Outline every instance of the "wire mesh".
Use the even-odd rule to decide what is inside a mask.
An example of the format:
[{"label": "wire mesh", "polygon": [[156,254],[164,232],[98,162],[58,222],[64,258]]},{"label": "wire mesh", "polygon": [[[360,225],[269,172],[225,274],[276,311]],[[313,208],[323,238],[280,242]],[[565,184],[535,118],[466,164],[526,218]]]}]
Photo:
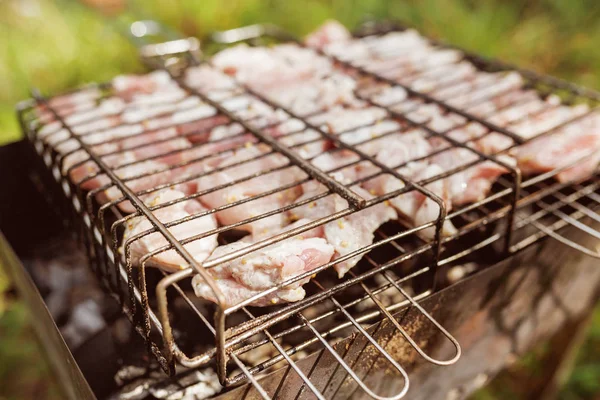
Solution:
[{"label": "wire mesh", "polygon": [[[522,71],[524,81],[477,79],[477,70],[499,71],[500,66],[463,53],[452,61],[458,73],[448,76],[438,64],[410,70],[401,57],[411,58],[411,52],[399,53],[394,65],[375,66],[369,58],[354,58],[347,54],[310,49],[274,27],[254,26],[214,35],[219,43],[289,41],[333,65],[358,83],[354,98],[381,112],[379,118],[336,130],[321,124],[331,110],[319,109],[302,114],[238,80],[228,78],[225,87],[192,86],[186,77],[201,67],[217,76],[228,76],[208,59],[201,61],[190,51],[180,52],[187,64],[177,69],[164,69],[168,75],[156,75],[159,81],[168,78],[168,93],[138,97],[119,89],[120,82],[90,87],[67,95],[46,99],[38,93],[20,112],[23,129],[73,205],[93,267],[101,281],[113,293],[166,372],[174,374],[176,361],[187,368],[215,362],[221,383],[229,386],[249,379],[263,397],[268,397],[254,376],[287,364],[303,383],[298,395],[311,391],[317,398],[332,398],[347,379],[373,397],[377,397],[357,374],[356,363],[332,342],[353,334],[387,361],[405,382],[403,388],[389,398],[403,398],[409,387],[408,375],[365,326],[382,319],[394,325],[420,356],[436,365],[451,365],[460,357],[460,346],[453,337],[415,302],[433,291],[432,279],[438,269],[466,262],[501,259],[547,236],[567,240],[555,232],[569,224],[598,237],[581,219],[599,220],[595,210],[598,201],[596,177],[576,185],[550,179],[583,161],[579,160],[523,181],[521,170],[504,159],[515,148],[555,133],[577,121],[594,116],[595,108],[570,119],[559,119],[528,139],[517,132],[520,125],[560,109],[560,102],[543,100],[539,94],[568,91],[567,101],[596,103],[596,99],[577,88]],[[436,217],[422,224],[402,220],[390,221],[376,230],[371,244],[354,248],[334,260],[278,282],[232,305],[210,271],[224,264],[330,224],[339,224],[362,212],[388,206],[391,200],[410,193],[419,193],[437,205]],[[239,239],[239,229],[247,229],[274,217],[295,218],[294,211],[339,194],[346,203],[329,214],[280,232],[264,234],[258,241],[199,263],[188,249],[188,245],[212,238],[224,246]],[[430,186],[486,164],[503,172],[484,197],[452,210]],[[414,342],[395,318],[394,312],[406,306],[415,307],[456,350],[445,359],[436,359]],[[370,145],[395,135],[410,133],[441,142],[437,149],[394,166],[383,162],[368,150]],[[328,353],[338,366],[324,387],[316,387],[295,361],[317,350]],[[434,175],[413,179],[398,171],[412,162],[426,161],[459,150],[466,161]],[[243,218],[220,226],[214,225],[181,239],[172,230],[190,222],[240,209],[247,210]],[[192,211],[165,222],[159,213],[226,191],[229,197],[224,204]],[[286,172],[291,177],[240,199],[226,190],[265,179],[274,180]],[[387,193],[366,195],[356,187],[386,175],[401,183]],[[307,199],[278,202],[296,188],[316,180],[325,188]],[[190,279],[199,273],[217,307],[190,295]],[[278,304],[277,291],[304,283],[305,297],[289,304]],[[198,190],[185,188],[201,178],[236,171],[235,177]],[[162,243],[134,259],[135,245],[157,234],[163,237]],[[344,154],[349,161],[328,169],[314,165],[318,157]],[[330,276],[334,267],[359,257],[363,259],[340,281]],[[342,182],[335,174],[360,165],[372,174]],[[162,272],[146,268],[171,251],[178,260]],[[403,91],[402,98],[384,102],[381,93],[387,90]],[[156,202],[158,192],[181,189],[181,195]],[[148,227],[128,236],[130,225],[144,217]],[[502,137],[503,147],[489,149],[480,144]],[[420,111],[435,107],[445,118],[437,120]],[[259,310],[251,305],[268,300],[276,305]],[[347,139],[360,130],[369,134],[355,142]],[[466,139],[455,134],[468,127],[475,132]],[[190,337],[194,335],[211,337],[212,346]],[[447,47],[431,42],[433,53],[447,51]],[[386,32],[371,32],[366,38],[385,37]],[[450,233],[443,231],[449,222],[457,228]],[[463,68],[465,59],[479,69]],[[210,137],[216,129],[224,132],[220,137]],[[153,105],[143,113],[142,101]],[[229,163],[212,163],[219,158],[229,159]]]}]

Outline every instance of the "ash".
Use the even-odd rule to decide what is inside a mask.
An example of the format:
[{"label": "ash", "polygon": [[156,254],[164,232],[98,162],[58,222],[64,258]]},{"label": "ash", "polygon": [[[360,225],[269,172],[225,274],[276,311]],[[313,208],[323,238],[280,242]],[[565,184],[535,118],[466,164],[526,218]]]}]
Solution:
[{"label": "ash", "polygon": [[46,245],[34,250],[31,257],[24,261],[44,298],[46,304],[54,320],[57,324],[69,348],[73,351],[107,326],[102,312],[104,296],[88,266],[88,261],[83,250],[72,236],[61,236]]},{"label": "ash", "polygon": [[140,400],[150,398],[165,400],[202,400],[211,397],[220,392],[222,388],[219,383],[217,374],[213,369],[209,368],[198,370],[186,370],[182,372],[177,376],[171,379],[166,379],[164,374],[159,370],[148,371],[147,369],[133,366],[128,366],[121,369],[115,377],[117,384],[123,388],[118,393],[109,400]]}]

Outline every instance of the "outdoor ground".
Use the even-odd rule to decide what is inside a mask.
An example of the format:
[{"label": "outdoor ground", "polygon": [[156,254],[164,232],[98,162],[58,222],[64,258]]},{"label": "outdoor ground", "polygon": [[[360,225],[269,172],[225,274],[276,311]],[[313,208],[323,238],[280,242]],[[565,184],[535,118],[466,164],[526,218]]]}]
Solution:
[{"label": "outdoor ground", "polygon": [[[432,35],[477,52],[507,60],[540,71],[578,82],[600,90],[600,4],[595,0],[478,0],[424,0],[402,1],[367,0],[353,1],[331,0],[326,1],[190,0],[138,0],[128,2],[129,14],[139,18],[155,18],[189,35],[201,36],[209,31],[260,22],[274,22],[299,35],[306,33],[328,18],[337,18],[349,26],[355,26],[365,17],[402,19]],[[120,34],[116,26],[73,0],[2,0],[0,7],[0,144],[19,139],[19,133],[13,110],[16,102],[27,97],[31,87],[40,88],[43,93],[52,93],[87,82],[107,80],[119,73],[142,71],[132,47]],[[27,312],[11,290],[9,281],[0,268],[0,400],[17,399],[60,399],[29,325]],[[559,397],[565,400],[591,399],[600,397],[600,310],[598,308],[587,340],[580,350],[574,370]],[[479,400],[523,399],[523,389],[540,374],[539,355],[545,350],[541,347],[516,365],[475,396]],[[100,4],[103,0],[86,0]],[[118,6],[119,0],[109,0]]]}]

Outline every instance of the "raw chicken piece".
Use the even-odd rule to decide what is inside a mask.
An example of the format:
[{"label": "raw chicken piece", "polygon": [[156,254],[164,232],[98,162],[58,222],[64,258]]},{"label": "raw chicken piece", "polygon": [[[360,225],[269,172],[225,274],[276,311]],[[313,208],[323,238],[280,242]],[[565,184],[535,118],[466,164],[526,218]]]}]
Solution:
[{"label": "raw chicken piece", "polygon": [[[317,54],[312,50],[288,44],[265,48],[239,46],[223,51],[213,58],[214,65],[240,82],[249,86],[260,93],[271,101],[298,114],[305,115],[321,110],[325,110],[338,104],[353,104],[356,100],[353,94],[355,87],[355,80],[345,74],[333,71],[330,60]],[[283,86],[287,90],[280,90]]]},{"label": "raw chicken piece", "polygon": [[[226,160],[231,160],[233,154],[230,150],[239,148],[241,144],[238,137],[233,138],[213,143],[208,142],[194,147],[184,147],[173,154],[125,167],[116,171],[121,178],[130,178],[125,182],[130,189],[136,193],[162,185],[182,182],[177,188],[187,194],[195,193],[198,189],[196,181],[220,166]],[[110,187],[100,198],[101,202],[111,201],[122,197],[121,192],[115,187]],[[135,208],[127,201],[119,204],[119,208],[126,212],[135,212]],[[138,178],[134,178],[140,175],[146,175]],[[123,154],[131,154],[130,151]],[[175,140],[185,140],[179,138]]]},{"label": "raw chicken piece", "polygon": [[143,121],[144,127],[148,130],[152,130],[188,123],[199,120],[215,118],[217,113],[216,109],[204,103],[199,103],[194,106],[183,109],[179,109],[172,113]]},{"label": "raw chicken piece", "polygon": [[[186,140],[182,138],[176,138],[169,141],[138,148],[134,150],[121,152],[100,157],[103,161],[120,176],[135,176],[130,172],[123,171],[141,171],[148,172],[161,167],[161,159],[165,164],[174,159],[177,155],[159,157],[163,154],[173,151],[185,149],[190,147],[190,143]],[[77,163],[89,158],[85,152],[79,151],[66,157],[63,166],[63,174],[69,173],[71,180],[75,183],[81,182],[87,177],[99,172],[100,170],[96,163],[90,160],[77,167],[71,168]],[[105,181],[94,178],[85,182],[82,186],[83,189],[90,190],[97,188],[108,182],[108,177]],[[115,146],[105,145],[101,145],[100,149],[105,153],[111,153],[118,150]],[[144,168],[140,168],[138,164],[143,164]],[[156,159],[150,160],[153,156]]]},{"label": "raw chicken piece", "polygon": [[[407,193],[402,194],[390,200],[390,204],[399,212],[411,221],[416,226],[420,226],[438,219],[440,210],[438,205],[432,198],[415,189]],[[417,183],[440,175],[443,171],[440,167],[434,164],[429,165],[425,162],[409,162],[406,166],[397,170],[406,178]],[[404,183],[393,176],[385,174],[377,178],[366,187],[371,187],[370,191],[379,194],[390,193],[404,188]],[[445,203],[447,213],[452,207],[447,181],[443,179],[439,179],[424,186]],[[447,219],[444,223],[441,234],[448,237],[457,231],[451,222]],[[433,239],[435,231],[433,227],[423,229],[417,233],[426,240]]]},{"label": "raw chicken piece", "polygon": [[[324,225],[324,237],[335,249],[334,260],[373,243],[375,230],[387,221],[397,219],[397,215],[393,208],[383,203],[379,203],[328,223]],[[348,202],[338,195],[330,195],[299,207],[291,211],[292,218],[303,218],[314,220],[328,216],[348,208]],[[298,202],[315,196],[326,191],[324,186],[315,181],[311,181],[303,184],[304,194],[299,198]],[[334,265],[340,279],[349,270],[358,263],[364,254],[361,254]],[[368,200],[374,197],[363,189],[355,185],[352,190],[360,196]]]},{"label": "raw chicken piece", "polygon": [[[595,171],[600,160],[600,117],[596,115],[584,119],[570,125],[553,134],[542,136],[514,149],[512,153],[517,159],[519,167],[525,175],[548,172],[575,163],[576,165],[557,174],[555,178],[561,182],[580,181],[592,175]],[[584,161],[576,161],[588,156]]]},{"label": "raw chicken piece", "polygon": [[[309,231],[221,264],[209,270],[227,300],[226,306],[232,306],[303,273],[310,271],[330,261],[335,249],[322,238],[311,236]],[[302,286],[309,281],[308,277],[284,287],[250,304],[257,306],[266,306],[286,302],[292,302],[300,300],[306,295]],[[254,237],[225,245],[219,246],[208,259],[212,260],[238,250],[242,250],[250,244],[261,240]],[[210,300],[215,301],[214,295],[209,287],[198,274],[193,278],[192,283],[196,295]],[[273,233],[276,234],[306,224],[309,220],[302,220]]]},{"label": "raw chicken piece", "polygon": [[[355,82],[350,76],[337,72],[333,72],[330,61],[317,55],[311,50],[292,45],[280,45],[272,48],[253,48],[245,46],[239,46],[222,52],[214,57],[214,64],[224,72],[235,77],[238,81],[249,86],[260,93],[271,101],[296,113],[305,115],[343,103],[352,103],[355,99],[353,93]],[[287,90],[280,90],[283,86]]]},{"label": "raw chicken piece", "polygon": [[[376,150],[376,160],[388,167],[397,169],[397,171],[408,179],[427,164],[422,162],[413,162],[427,156],[431,153],[432,149],[430,143],[426,140],[425,132],[419,129],[413,129],[404,133],[393,134],[383,138],[377,139],[369,145],[371,148]],[[372,194],[381,195],[402,189],[404,186],[403,182],[389,174],[380,175],[373,178],[367,178],[379,172],[379,168],[373,165],[362,165],[357,169],[358,179],[367,179],[361,185]],[[399,198],[395,205],[401,213],[412,219],[415,211],[410,208],[402,207],[398,208],[403,198]]]},{"label": "raw chicken piece", "polygon": [[[422,47],[413,49],[408,57],[383,60],[384,61],[375,61],[372,65],[365,61],[364,67],[368,70],[376,72],[381,69],[380,75],[404,85],[410,86],[414,82],[414,78],[423,72],[430,72],[435,75],[437,72],[445,70],[449,72],[454,69],[462,57],[460,52],[453,50],[436,50],[432,48]],[[439,86],[432,82],[426,82],[424,89],[429,91],[435,88],[431,86]]]},{"label": "raw chicken piece", "polygon": [[324,153],[313,159],[312,164],[323,171],[328,172],[332,172],[331,175],[341,183],[348,184],[353,182],[358,179],[357,168],[357,164],[350,165],[346,167],[345,166],[359,160],[360,158],[357,154],[349,150],[343,149],[333,152]]},{"label": "raw chicken piece", "polygon": [[412,89],[423,93],[427,93],[457,81],[470,79],[476,74],[476,70],[474,66],[467,62],[461,62],[456,64],[444,65],[434,67],[414,77],[412,81],[408,83]]},{"label": "raw chicken piece", "polygon": [[377,122],[374,124],[348,132],[339,135],[339,138],[344,142],[351,145],[355,145],[362,151],[372,155],[376,154],[381,149],[381,145],[385,143],[385,138],[382,140],[376,140],[381,136],[385,136],[389,137],[391,133],[398,132],[402,129],[402,125],[396,121],[390,119],[386,119]]},{"label": "raw chicken piece", "polygon": [[368,98],[376,104],[385,107],[396,105],[407,99],[408,93],[403,87],[397,86],[391,86],[385,83],[379,83],[376,81],[370,79],[366,80],[362,80],[358,82],[359,87],[357,90],[360,96]]},{"label": "raw chicken piece", "polygon": [[286,90],[282,90],[278,87],[268,90],[262,91],[263,95],[273,102],[281,106],[289,109],[293,112],[302,116],[308,115],[319,111],[323,111],[340,104],[350,105],[358,103],[354,95],[356,84],[355,80],[344,74],[333,72],[326,77],[313,77],[303,80],[294,81],[286,86]]},{"label": "raw chicken piece", "polygon": [[[83,89],[76,92],[63,95],[60,95],[48,100],[50,106],[56,109],[63,109],[76,108],[79,104],[90,102],[90,101],[95,102],[102,94],[101,90],[96,87],[90,87],[92,88]],[[42,110],[46,109],[45,105],[39,106]]]},{"label": "raw chicken piece", "polygon": [[460,128],[449,131],[447,136],[463,144],[465,144],[487,155],[494,155],[511,147],[514,143],[513,139],[506,135],[495,132],[489,132],[489,129],[476,122],[472,122]]},{"label": "raw chicken piece", "polygon": [[[177,240],[183,240],[199,234],[205,233],[217,228],[217,224],[213,214],[208,214],[167,228]],[[197,200],[186,200],[153,211],[154,215],[164,224],[200,213],[206,210]],[[133,265],[140,265],[140,258],[149,253],[168,244],[167,240],[160,232],[154,232],[135,240],[131,240],[129,248]],[[149,259],[146,265],[160,268],[167,271],[175,271],[189,267],[188,263],[177,253],[175,249],[171,249],[153,256]],[[184,248],[189,252],[197,263],[202,263],[213,251],[217,246],[217,234],[184,244]],[[125,255],[125,246],[129,239],[153,227],[150,222],[145,216],[138,216],[131,219],[126,223],[121,251]],[[155,193],[145,201],[148,206],[155,206],[184,197],[184,193],[170,189],[165,189]]]},{"label": "raw chicken piece", "polygon": [[[110,98],[101,101],[96,107],[75,112],[64,119],[66,123],[76,135],[83,135],[94,131],[111,128],[120,124],[120,119],[117,115],[125,109],[125,102],[119,98]],[[53,145],[70,137],[60,121],[54,121],[40,128],[38,133],[38,137],[47,143]]]},{"label": "raw chicken piece", "polygon": [[463,92],[450,98],[446,97],[439,97],[446,99],[447,103],[455,107],[463,108],[475,104],[483,99],[486,99],[502,93],[508,90],[519,88],[523,85],[523,78],[517,73],[507,73],[509,74],[500,73],[500,74],[491,74],[491,81],[480,84],[472,88],[467,92]]},{"label": "raw chicken piece", "polygon": [[207,64],[204,64],[199,66],[187,68],[186,71],[185,80],[186,84],[192,87],[208,93],[213,92],[221,93],[226,92],[228,93],[237,87],[233,79],[217,69]]},{"label": "raw chicken piece", "polygon": [[[97,106],[98,100],[101,96],[101,91],[97,88],[90,88],[66,95],[58,96],[48,100],[49,106],[63,118],[65,118],[73,114],[87,111]],[[54,115],[45,104],[41,104],[36,107],[37,120],[42,124],[48,124],[55,120],[55,116]]]}]

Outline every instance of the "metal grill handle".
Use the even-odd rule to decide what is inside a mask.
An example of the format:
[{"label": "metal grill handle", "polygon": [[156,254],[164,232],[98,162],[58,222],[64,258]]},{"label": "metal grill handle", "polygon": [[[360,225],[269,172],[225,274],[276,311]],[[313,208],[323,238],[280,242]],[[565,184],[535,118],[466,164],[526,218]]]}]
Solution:
[{"label": "metal grill handle", "polygon": [[180,34],[153,20],[139,20],[130,24],[126,30],[128,38],[137,48],[142,61],[152,68],[159,69],[168,68],[181,63],[185,57],[191,57],[196,60],[200,58],[200,42],[197,38],[193,37],[182,38]]},{"label": "metal grill handle", "polygon": [[[600,239],[600,232],[585,224],[575,218],[560,211],[551,212],[560,218],[551,228],[538,221],[532,221],[532,225],[547,235],[560,242],[588,256],[598,259],[600,259],[600,249],[591,249],[572,240],[558,233],[557,230],[566,225],[571,225],[597,239]],[[580,204],[574,203],[577,207],[579,209],[577,213],[582,215],[580,217],[589,217],[600,223],[600,219],[597,214],[588,208]]]}]

